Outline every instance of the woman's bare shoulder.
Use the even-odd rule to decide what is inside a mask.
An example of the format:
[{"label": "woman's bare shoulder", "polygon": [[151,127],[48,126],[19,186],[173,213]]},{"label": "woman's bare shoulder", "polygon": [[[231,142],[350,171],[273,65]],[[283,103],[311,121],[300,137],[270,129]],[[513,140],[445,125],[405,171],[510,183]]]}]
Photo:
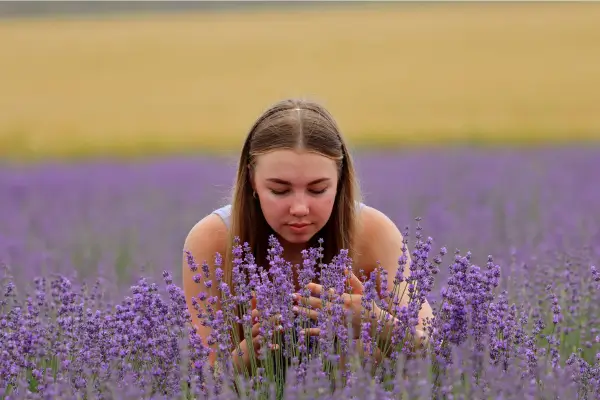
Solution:
[{"label": "woman's bare shoulder", "polygon": [[371,206],[364,205],[359,215],[359,243],[367,244],[372,243],[375,239],[379,239],[387,233],[391,231],[397,231],[397,228],[394,222],[383,212]]},{"label": "woman's bare shoulder", "polygon": [[359,226],[357,234],[356,247],[356,256],[357,266],[364,269],[365,273],[369,273],[376,265],[377,261],[383,262],[388,254],[394,254],[401,248],[403,238],[395,223],[383,212],[371,206],[364,206],[359,216]]},{"label": "woman's bare shoulder", "polygon": [[205,261],[211,264],[214,258],[216,252],[219,252],[223,257],[227,247],[228,233],[227,227],[222,219],[218,215],[211,213],[200,220],[191,228],[186,237],[184,244],[184,250],[190,251],[196,260],[196,264]]}]

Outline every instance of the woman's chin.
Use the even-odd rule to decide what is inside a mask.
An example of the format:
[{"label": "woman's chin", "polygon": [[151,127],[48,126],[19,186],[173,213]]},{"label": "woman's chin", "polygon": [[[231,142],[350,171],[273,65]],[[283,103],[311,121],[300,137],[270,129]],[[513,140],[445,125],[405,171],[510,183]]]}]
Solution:
[{"label": "woman's chin", "polygon": [[281,234],[281,232],[279,235],[281,239],[287,243],[295,245],[305,244],[306,243],[310,240],[312,236],[312,232],[308,232],[301,234],[291,234],[286,232],[286,233]]},{"label": "woman's chin", "polygon": [[282,237],[287,243],[294,244],[303,244],[309,241],[311,237],[312,236],[307,234],[305,235],[293,235],[295,236],[286,235]]}]

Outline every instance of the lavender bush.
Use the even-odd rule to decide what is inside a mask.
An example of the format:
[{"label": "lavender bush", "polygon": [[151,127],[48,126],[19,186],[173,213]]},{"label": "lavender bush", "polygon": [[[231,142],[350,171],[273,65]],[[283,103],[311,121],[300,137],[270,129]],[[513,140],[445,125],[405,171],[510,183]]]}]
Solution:
[{"label": "lavender bush", "polygon": [[[253,260],[241,243],[235,248],[237,288],[222,287],[219,273],[208,277],[202,260],[189,259],[189,268],[195,269],[200,290],[209,282],[220,287],[224,306],[218,314],[210,306],[216,299],[199,296],[196,310],[214,330],[207,344],[191,328],[180,284],[181,244],[191,224],[219,203],[207,195],[206,185],[223,185],[222,196],[226,195],[234,164],[219,165],[216,160],[162,162],[151,164],[7,167],[0,171],[0,261],[4,265],[0,309],[0,398],[340,398],[557,398],[598,399],[600,391],[600,275],[596,262],[600,253],[598,189],[589,183],[600,166],[600,153],[595,149],[518,151],[514,152],[428,152],[399,156],[358,156],[357,162],[368,202],[400,222],[422,214],[413,231],[403,228],[412,263],[406,290],[412,299],[405,308],[390,301],[389,293],[374,291],[374,279],[400,279],[377,274],[363,278],[363,306],[386,310],[397,319],[390,335],[383,341],[382,315],[363,324],[360,332],[353,332],[337,298],[347,288],[345,279],[352,262],[343,252],[317,276],[320,248],[305,251],[299,280],[302,287],[313,278],[339,295],[321,299],[328,307],[316,323],[322,334],[311,342],[299,332],[308,326],[305,316],[292,312],[290,265],[281,260],[278,244],[273,240],[270,260]],[[228,359],[231,327],[236,321],[232,309],[241,304],[246,334],[250,326],[249,294],[256,293],[257,308],[265,318],[261,329],[267,342],[250,370],[235,372]],[[436,317],[425,324],[429,340],[419,347],[413,339],[417,312],[424,295],[431,303]],[[217,370],[208,367],[209,342],[221,349]],[[383,172],[404,173],[399,192],[390,191],[390,179]],[[387,355],[380,363],[374,357],[376,345]],[[363,352],[357,352],[356,338],[363,339]],[[217,256],[209,262],[219,266],[221,257]],[[467,247],[471,252],[447,251]],[[437,245],[423,231],[435,236]],[[156,284],[162,273],[163,286]]]}]

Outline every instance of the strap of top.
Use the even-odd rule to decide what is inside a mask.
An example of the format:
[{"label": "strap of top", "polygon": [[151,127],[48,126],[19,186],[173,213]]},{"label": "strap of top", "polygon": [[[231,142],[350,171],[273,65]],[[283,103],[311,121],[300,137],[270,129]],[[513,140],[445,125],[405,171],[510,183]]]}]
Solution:
[{"label": "strap of top", "polygon": [[228,230],[230,228],[231,220],[231,207],[232,209],[231,203],[227,205],[213,211],[213,214],[215,214],[219,215],[225,224]]},{"label": "strap of top", "polygon": [[[231,203],[213,211],[212,213],[215,214],[219,215],[220,217],[223,221],[228,229],[230,228],[231,222],[231,207],[232,209]],[[364,203],[360,202],[359,205],[359,209],[362,209],[365,205]]]}]

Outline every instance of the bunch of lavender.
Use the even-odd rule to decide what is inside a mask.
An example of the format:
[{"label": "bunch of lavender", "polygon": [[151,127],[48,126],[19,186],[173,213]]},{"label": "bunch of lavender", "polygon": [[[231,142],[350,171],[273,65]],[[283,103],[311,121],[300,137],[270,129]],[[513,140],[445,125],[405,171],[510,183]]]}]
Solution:
[{"label": "bunch of lavender", "polygon": [[[348,278],[352,271],[352,261],[344,249],[327,264],[323,264],[321,239],[318,247],[302,251],[303,263],[297,267],[300,302],[314,295],[308,288],[309,283],[318,281],[322,288],[320,293],[321,305],[315,322],[302,313],[295,313],[293,271],[293,266],[282,258],[283,249],[273,235],[269,241],[268,269],[257,265],[247,244],[241,245],[238,237],[234,239],[232,269],[233,293],[223,279],[223,258],[219,253],[215,255],[214,282],[205,259],[200,269],[190,252],[186,252],[190,269],[195,273],[194,280],[203,289],[191,301],[202,324],[211,328],[211,333],[205,342],[209,346],[216,345],[217,362],[236,391],[240,386],[242,376],[254,390],[267,394],[274,383],[279,398],[283,393],[286,382],[292,381],[293,386],[306,385],[308,365],[312,361],[317,362],[320,371],[331,383],[331,389],[346,387],[360,368],[364,371],[369,367],[374,381],[383,382],[397,376],[397,360],[426,354],[426,346],[418,346],[420,339],[417,329],[420,310],[431,288],[445,249],[433,261],[429,261],[432,239],[423,242],[419,226],[408,277],[402,273],[409,260],[406,232],[398,272],[394,278],[394,289],[388,293],[386,272],[380,265],[367,277],[362,276],[360,293],[362,306],[360,332],[353,332],[351,311],[344,308],[344,295],[353,292]],[[237,371],[232,360],[232,348],[240,359],[244,354],[238,344],[245,338],[248,344],[252,341],[251,304],[254,298],[261,323],[259,332],[266,345],[256,355],[253,346],[248,346],[250,370]],[[217,284],[221,297],[209,297],[205,290]],[[318,338],[307,335],[306,331],[317,328]],[[400,304],[399,299],[406,293],[409,300],[407,304]],[[243,338],[238,335],[238,324],[242,324]],[[375,309],[381,310],[378,316],[374,314]],[[375,290],[378,283],[383,290]],[[220,310],[214,306],[220,302]]]},{"label": "bunch of lavender", "polygon": [[[223,280],[222,259],[220,254],[215,255],[215,273],[216,283],[213,283],[208,264],[204,261],[200,271],[191,253],[187,252],[189,266],[193,272],[199,272],[193,277],[196,283],[203,282],[203,287],[208,289],[214,284],[219,286],[220,298],[210,297],[203,291],[192,299],[192,303],[202,324],[211,328],[211,333],[206,341],[207,347],[216,344],[217,363],[222,369],[218,371],[211,367],[211,374],[222,373],[235,380],[235,391],[242,385],[246,384],[256,392],[270,393],[273,383],[277,386],[277,392],[280,397],[284,387],[286,369],[290,366],[298,368],[296,376],[299,381],[306,379],[306,360],[317,354],[320,343],[307,343],[307,337],[300,332],[308,327],[309,322],[306,316],[296,319],[292,310],[293,300],[290,294],[294,293],[291,265],[281,257],[283,250],[271,236],[268,260],[270,268],[268,270],[255,264],[252,253],[245,242],[243,248],[236,237],[233,249],[232,274],[235,296]],[[251,305],[253,301],[256,305],[256,309],[260,314],[261,324],[259,334],[269,345],[264,347],[265,351],[255,354],[253,346],[249,346],[250,371],[245,369],[233,371],[234,365],[231,358],[231,349],[235,347],[235,352],[240,358],[244,356],[239,344],[244,338],[248,343],[252,343],[251,331],[253,323],[251,316]],[[303,270],[299,272],[299,279],[306,283],[312,281],[316,274],[315,268],[318,248],[303,252],[304,261]],[[239,337],[238,323],[243,325],[243,338]],[[216,310],[214,305],[220,301],[220,309]],[[245,380],[239,380],[241,374]]]}]

